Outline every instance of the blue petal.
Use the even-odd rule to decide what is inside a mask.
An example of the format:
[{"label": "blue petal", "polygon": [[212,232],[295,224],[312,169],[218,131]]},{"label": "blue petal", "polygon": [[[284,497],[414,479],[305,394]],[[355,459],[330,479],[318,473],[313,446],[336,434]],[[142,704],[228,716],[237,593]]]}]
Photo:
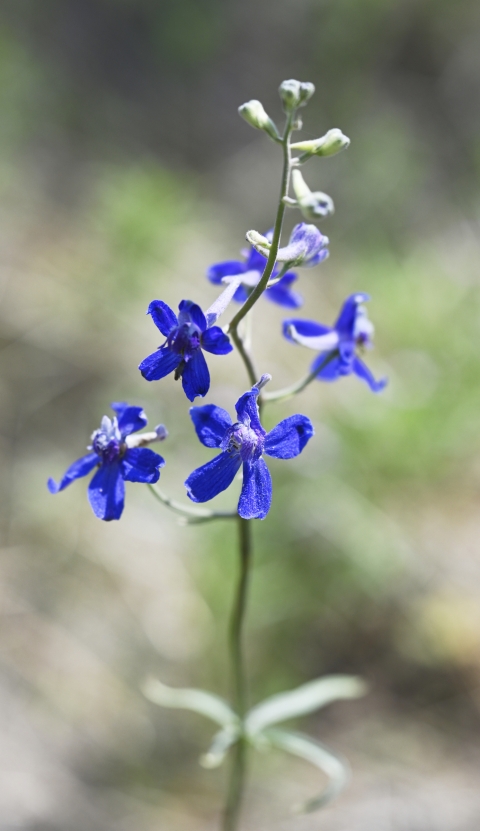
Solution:
[{"label": "blue petal", "polygon": [[219,448],[228,428],[233,424],[229,413],[222,408],[212,404],[208,404],[200,407],[191,407],[190,413],[198,438],[206,447]]},{"label": "blue petal", "polygon": [[265,439],[264,451],[266,454],[276,458],[285,459],[293,458],[300,454],[307,443],[314,434],[313,424],[305,415],[297,414],[283,420],[271,431],[267,435]]},{"label": "blue petal", "polygon": [[131,433],[136,432],[142,429],[147,425],[148,421],[142,407],[131,406],[124,402],[113,402],[111,406],[117,416],[119,429],[123,438]]},{"label": "blue petal", "polygon": [[124,505],[124,498],[125,488],[123,479],[120,472],[120,465],[118,461],[114,463],[102,465],[94,476],[89,485],[88,494],[89,501],[95,515],[102,520],[108,521],[120,518]]},{"label": "blue petal", "polygon": [[292,342],[295,342],[289,332],[290,327],[293,326],[300,335],[304,337],[317,337],[331,332],[332,328],[316,322],[312,321],[297,319],[288,319],[283,321],[283,334],[286,339]]},{"label": "blue petal", "polygon": [[236,404],[236,409],[238,420],[250,426],[258,433],[263,436],[266,434],[264,429],[261,424],[259,416],[259,412],[257,402],[257,398],[259,391],[255,386],[252,389],[244,393],[238,400]]},{"label": "blue petal", "polygon": [[196,349],[191,358],[186,364],[182,374],[182,383],[183,389],[187,397],[190,401],[194,401],[196,396],[205,396],[209,390],[210,384],[210,375],[206,361],[200,348]]},{"label": "blue petal", "polygon": [[258,252],[252,246],[245,265],[245,271],[258,271],[260,275],[264,272],[265,266],[267,262],[267,258]]},{"label": "blue petal", "polygon": [[77,460],[69,467],[61,480],[58,484],[51,478],[48,479],[47,486],[51,494],[57,493],[69,485],[76,479],[87,475],[100,461],[99,456],[95,453],[90,453]]},{"label": "blue petal", "polygon": [[232,260],[218,263],[211,266],[210,267],[207,272],[207,277],[213,284],[221,284],[223,277],[233,276],[244,273],[246,270],[244,262]]},{"label": "blue petal", "polygon": [[[325,260],[329,257],[329,250],[326,248],[324,248],[304,263],[303,265],[310,267],[317,265]],[[325,244],[328,244],[328,240],[325,236],[323,239],[326,240]]]},{"label": "blue petal", "polygon": [[146,448],[131,448],[127,450],[120,463],[120,469],[123,479],[128,481],[135,482],[152,484],[158,481],[160,476],[159,469],[164,466],[165,462],[161,456],[150,449]]},{"label": "blue petal", "polygon": [[362,293],[356,293],[347,298],[343,305],[338,318],[335,324],[335,328],[342,337],[354,338],[354,328],[357,315],[358,306],[369,300],[369,295]]},{"label": "blue petal", "polygon": [[243,469],[243,483],[240,497],[238,505],[238,512],[241,517],[245,519],[264,519],[267,515],[270,508],[272,496],[272,483],[269,469],[262,458],[255,461],[250,461],[244,462]]},{"label": "blue petal", "polygon": [[170,331],[178,325],[177,317],[171,308],[165,303],[159,300],[153,300],[150,304],[146,313],[151,315],[153,321],[162,334],[167,338],[170,332]]},{"label": "blue petal", "polygon": [[179,312],[178,321],[179,325],[192,322],[203,332],[207,327],[207,322],[204,314],[200,307],[192,301],[188,300],[182,300],[179,305]]},{"label": "blue petal", "polygon": [[201,347],[212,354],[222,355],[227,354],[233,350],[229,337],[225,334],[219,326],[213,326],[203,332],[201,338]]},{"label": "blue petal", "polygon": [[382,391],[388,383],[388,379],[384,378],[377,381],[369,369],[359,357],[355,357],[353,363],[353,371],[358,377],[365,381],[373,392],[378,393]]},{"label": "blue petal", "polygon": [[175,370],[178,365],[182,360],[181,356],[172,351],[166,347],[162,347],[144,359],[139,366],[139,368],[144,378],[149,381],[159,380]]},{"label": "blue petal", "polygon": [[[324,368],[320,370],[316,379],[328,382],[336,381],[341,375],[346,374],[342,371],[341,358],[337,355],[329,361]],[[311,366],[311,370],[312,372],[319,368],[328,356],[332,354],[331,352],[321,352],[313,362]]]},{"label": "blue petal", "polygon": [[355,357],[355,342],[350,339],[340,341],[338,346],[340,358],[340,373],[344,375],[352,374],[353,368],[353,364]]},{"label": "blue petal", "polygon": [[241,458],[239,453],[232,454],[228,452],[224,452],[209,462],[193,471],[185,482],[187,493],[190,499],[195,502],[205,502],[213,498],[226,489],[232,482],[241,465]]},{"label": "blue petal", "polygon": [[286,262],[290,261],[295,262],[299,265],[312,265],[319,261],[318,259],[320,251],[328,246],[328,238],[323,236],[316,226],[304,223],[300,223],[294,227],[290,237],[289,243],[286,247],[279,249],[277,256],[277,262]]},{"label": "blue petal", "polygon": [[277,284],[266,290],[265,297],[272,302],[285,307],[292,308],[298,308],[303,305],[303,299],[301,295],[291,289],[291,284],[299,278],[294,272],[287,272],[280,280]]}]

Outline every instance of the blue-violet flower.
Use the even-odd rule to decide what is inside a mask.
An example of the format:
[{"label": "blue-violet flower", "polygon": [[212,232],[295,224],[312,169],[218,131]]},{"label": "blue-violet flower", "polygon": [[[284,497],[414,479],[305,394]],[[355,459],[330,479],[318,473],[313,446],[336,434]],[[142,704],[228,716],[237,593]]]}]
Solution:
[{"label": "blue-violet flower", "polygon": [[178,318],[167,304],[159,300],[155,300],[150,303],[147,313],[151,315],[154,323],[166,339],[165,343],[140,363],[139,368],[144,378],[149,381],[158,380],[175,371],[175,381],[182,377],[182,385],[187,398],[192,402],[196,396],[205,396],[210,386],[210,373],[202,349],[214,354],[221,355],[229,354],[233,348],[227,335],[217,325],[208,327],[206,317],[198,305],[188,300],[180,301]]},{"label": "blue-violet flower", "polygon": [[329,327],[313,321],[294,319],[284,320],[283,325],[283,334],[290,341],[321,351],[312,364],[312,373],[318,367],[318,379],[324,381],[335,381],[340,377],[353,373],[366,382],[372,391],[376,393],[380,392],[387,384],[386,377],[377,381],[369,369],[356,353],[357,348],[371,348],[374,326],[368,319],[366,310],[362,304],[370,299],[365,293],[358,293],[350,296],[344,303],[334,327]]},{"label": "blue-violet flower", "polygon": [[88,497],[93,511],[98,518],[108,521],[120,519],[124,506],[125,481],[153,484],[158,481],[160,474],[159,470],[166,463],[161,456],[144,446],[153,441],[165,439],[167,432],[163,425],[159,425],[154,432],[133,436],[129,435],[144,428],[147,424],[147,419],[142,407],[131,406],[123,402],[116,402],[111,405],[116,415],[111,419],[105,415],[102,419],[101,426],[91,436],[92,445],[88,448],[92,452],[75,461],[68,469],[58,484],[51,478],[47,482],[49,491],[54,494],[64,489],[75,480],[86,475],[97,468],[88,488]]},{"label": "blue-violet flower", "polygon": [[[232,298],[239,303],[245,302],[253,289],[258,283],[265,269],[267,258],[251,247],[241,252],[245,257],[244,261],[236,260],[228,260],[212,265],[207,272],[207,278],[214,284],[221,284],[224,278],[239,275],[243,275],[241,283]],[[264,296],[272,302],[285,307],[297,308],[303,305],[303,299],[300,294],[292,289],[292,285],[298,278],[297,274],[289,271],[281,277],[276,284],[265,290]],[[275,279],[280,270],[276,265],[270,279]],[[271,241],[273,234],[270,230],[264,237]]]},{"label": "blue-violet flower", "polygon": [[238,507],[238,514],[245,519],[264,519],[270,509],[272,494],[271,476],[263,458],[263,454],[282,459],[291,459],[301,452],[314,433],[312,424],[306,416],[298,414],[286,418],[267,434],[260,421],[257,399],[260,390],[255,386],[242,395],[236,404],[237,421],[233,423],[227,411],[213,404],[189,409],[199,440],[207,447],[222,449],[220,455],[192,472],[185,482],[188,495],[193,502],[206,502],[228,488],[243,463],[243,482]]}]

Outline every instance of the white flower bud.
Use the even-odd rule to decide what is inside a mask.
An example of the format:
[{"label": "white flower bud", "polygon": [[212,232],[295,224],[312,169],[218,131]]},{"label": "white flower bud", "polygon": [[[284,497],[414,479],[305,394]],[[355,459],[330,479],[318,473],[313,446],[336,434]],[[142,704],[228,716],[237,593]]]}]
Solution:
[{"label": "white flower bud", "polygon": [[257,252],[268,258],[271,246],[271,243],[268,238],[262,235],[258,232],[254,230],[249,230],[246,234],[246,238],[249,243],[254,247]]},{"label": "white flower bud", "polygon": [[272,139],[276,141],[281,139],[276,126],[273,121],[269,117],[260,101],[256,100],[252,100],[242,105],[238,108],[239,114],[252,126],[257,129],[260,129],[267,133]]},{"label": "white flower bud", "polygon": [[297,108],[306,104],[315,91],[314,85],[309,82],[300,82],[294,79],[283,81],[279,88],[279,93],[284,105],[285,112],[289,112]]},{"label": "white flower bud", "polygon": [[302,155],[298,158],[301,163],[314,155],[319,156],[328,156],[333,155],[347,148],[350,144],[350,139],[337,128],[333,128],[320,138],[313,140],[298,142],[291,145],[292,150],[302,151]]},{"label": "white flower bud", "polygon": [[308,220],[317,221],[334,213],[334,206],[333,201],[330,196],[322,192],[312,192],[304,180],[300,170],[294,170],[292,174],[292,182],[298,205],[304,217]]}]

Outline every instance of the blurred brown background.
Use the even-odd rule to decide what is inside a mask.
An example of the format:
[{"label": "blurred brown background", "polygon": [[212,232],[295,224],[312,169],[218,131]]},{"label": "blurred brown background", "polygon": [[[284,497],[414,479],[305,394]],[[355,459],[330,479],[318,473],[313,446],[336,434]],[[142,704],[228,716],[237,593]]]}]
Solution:
[{"label": "blurred brown background", "polygon": [[[303,139],[339,126],[353,141],[347,153],[305,167],[310,186],[331,193],[338,211],[321,229],[331,237],[331,259],[300,277],[306,316],[330,323],[347,293],[370,291],[369,313],[376,326],[376,350],[368,358],[376,374],[388,373],[391,385],[379,398],[352,377],[335,385],[313,384],[301,397],[268,411],[267,427],[294,411],[306,412],[315,422],[316,438],[297,461],[272,463],[275,501],[267,522],[255,524],[256,554],[247,636],[252,701],[329,672],[357,672],[369,680],[372,693],[361,702],[336,704],[301,725],[350,758],[355,775],[349,791],[321,814],[292,819],[288,808],[322,785],[317,774],[280,756],[255,759],[244,828],[362,831],[477,831],[480,823],[480,356],[479,352],[480,6],[473,0],[291,0],[3,0],[0,9],[0,389],[2,481],[1,487],[0,828],[4,831],[214,831],[222,798],[224,772],[205,772],[196,764],[213,731],[199,716],[160,710],[144,701],[138,686],[149,672],[172,684],[201,686],[228,695],[225,630],[235,574],[234,529],[224,525],[183,528],[140,485],[130,485],[121,523],[101,523],[90,513],[83,481],[53,499],[44,485],[80,455],[112,399],[144,404],[152,425],[162,421],[170,428],[162,488],[183,499],[183,479],[211,455],[194,439],[185,398],[172,379],[148,385],[136,365],[158,345],[158,334],[144,310],[155,296],[175,305],[189,295],[206,307],[216,294],[203,275],[211,262],[236,257],[249,227],[264,232],[273,221],[280,171],[279,149],[238,118],[237,106],[258,97],[275,120],[281,119],[277,85],[289,76],[314,81],[318,91],[305,113]],[[255,310],[257,363],[278,388],[303,374],[313,355],[280,339],[282,310],[263,301]],[[242,364],[234,357],[210,360],[213,388],[207,399],[230,409],[247,384]],[[232,490],[218,500],[223,507],[235,504]]]}]

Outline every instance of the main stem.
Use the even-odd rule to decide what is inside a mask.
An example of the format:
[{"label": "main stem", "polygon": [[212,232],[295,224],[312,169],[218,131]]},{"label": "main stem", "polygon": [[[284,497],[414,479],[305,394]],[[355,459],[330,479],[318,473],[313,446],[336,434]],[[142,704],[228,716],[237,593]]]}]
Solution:
[{"label": "main stem", "polygon": [[[231,616],[229,634],[229,646],[235,708],[241,719],[245,716],[247,705],[246,683],[242,645],[242,637],[246,606],[250,566],[252,553],[251,522],[238,516],[240,568],[239,578],[234,605]],[[233,749],[226,804],[223,818],[222,831],[237,831],[245,778],[247,744],[245,737],[241,734]]]}]

